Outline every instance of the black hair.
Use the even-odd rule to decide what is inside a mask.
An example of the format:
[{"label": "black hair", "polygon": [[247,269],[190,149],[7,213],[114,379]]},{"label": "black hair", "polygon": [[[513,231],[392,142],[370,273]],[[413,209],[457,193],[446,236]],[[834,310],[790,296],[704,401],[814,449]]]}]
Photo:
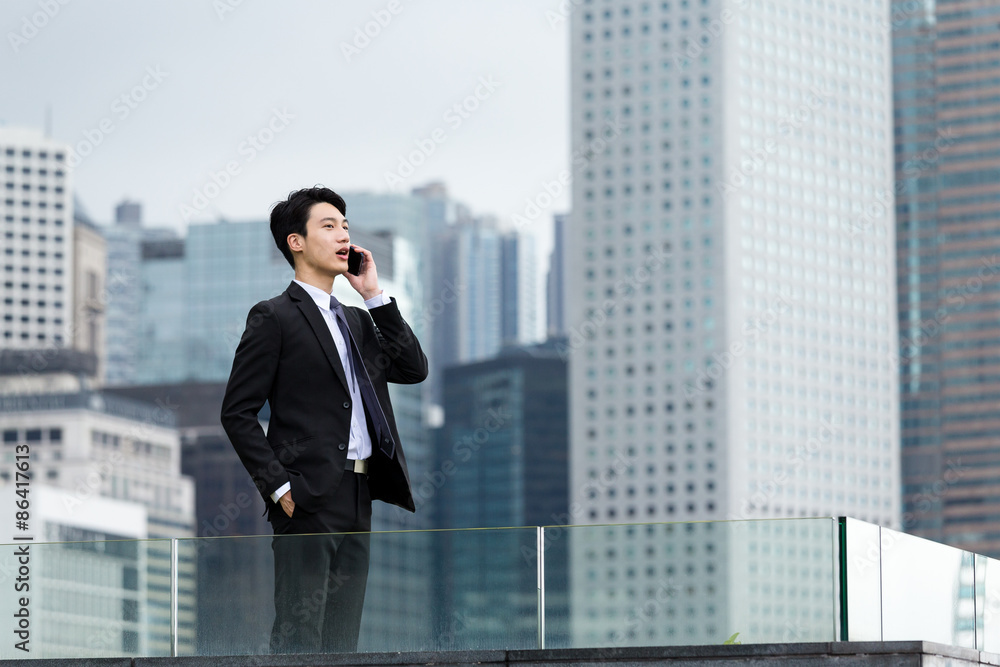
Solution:
[{"label": "black hair", "polygon": [[286,200],[276,203],[270,213],[270,229],[275,242],[278,248],[292,267],[295,268],[293,255],[288,246],[287,239],[289,235],[295,233],[306,236],[306,225],[311,207],[318,203],[329,203],[339,210],[346,218],[346,203],[342,197],[330,189],[322,186],[316,186],[291,192]]}]

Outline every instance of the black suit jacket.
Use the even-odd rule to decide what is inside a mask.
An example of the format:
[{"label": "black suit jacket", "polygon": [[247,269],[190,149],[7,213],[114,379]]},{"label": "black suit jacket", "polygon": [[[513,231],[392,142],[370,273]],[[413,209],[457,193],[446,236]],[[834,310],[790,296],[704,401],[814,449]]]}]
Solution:
[{"label": "black suit jacket", "polygon": [[[222,407],[221,422],[237,452],[269,507],[273,505],[270,495],[288,481],[296,507],[310,513],[321,508],[333,497],[345,469],[352,411],[346,377],[326,321],[307,291],[293,281],[282,295],[254,305],[248,316],[246,329],[237,348]],[[345,317],[356,341],[396,443],[395,456],[389,460],[374,441],[369,467],[369,487],[372,497],[414,511],[407,468],[388,393],[388,382],[409,384],[421,382],[428,373],[427,359],[393,299],[390,304],[370,310],[344,306]],[[270,404],[271,415],[266,436],[258,421],[258,414],[266,399]]]}]

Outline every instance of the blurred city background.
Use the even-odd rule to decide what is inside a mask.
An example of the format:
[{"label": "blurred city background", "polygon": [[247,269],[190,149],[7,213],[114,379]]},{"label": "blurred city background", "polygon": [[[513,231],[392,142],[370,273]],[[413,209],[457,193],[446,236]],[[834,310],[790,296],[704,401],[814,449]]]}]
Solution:
[{"label": "blurred city background", "polygon": [[[738,629],[751,639],[819,640],[830,581],[813,567],[829,555],[817,549],[755,580],[759,545],[798,537],[823,541],[825,528],[806,521],[748,536],[702,521],[846,516],[1000,558],[1000,4],[993,0],[454,0],[333,3],[226,0],[147,3],[20,0],[3,5],[0,114],[0,433],[0,495],[14,508],[14,448],[30,445],[34,540],[56,542],[270,535],[261,500],[218,423],[222,394],[249,307],[284,290],[293,275],[266,227],[270,206],[294,189],[321,183],[346,197],[353,242],[372,250],[385,292],[396,298],[430,358],[431,374],[422,385],[392,387],[417,508],[415,514],[377,504],[374,531],[628,524],[556,541],[549,553],[552,644],[721,642]],[[479,541],[422,532],[386,534],[373,551],[362,643],[390,618],[404,648],[446,647],[464,632],[491,633],[490,612],[510,590],[528,589],[523,608],[534,609],[534,535],[514,531]],[[159,654],[170,644],[170,544],[153,542],[147,551],[107,550],[84,571],[53,568],[39,575],[37,604],[63,615],[38,638],[56,655]],[[206,548],[181,560],[179,638],[187,652],[225,653],[224,628],[234,609],[260,608],[272,564],[265,540],[244,548]],[[494,583],[497,597],[462,597],[463,577],[482,577],[505,549],[527,563]],[[622,633],[622,618],[666,586],[678,600],[657,620]],[[762,591],[787,611],[726,617],[738,598]],[[110,565],[118,573],[88,592],[79,580]],[[114,602],[99,622],[81,596],[94,594]],[[697,573],[709,584],[674,591],[674,575]],[[247,636],[267,632],[267,615],[246,615]],[[359,305],[347,282],[335,282],[337,297]],[[533,618],[503,635],[534,634]],[[235,574],[266,583],[239,589]]]}]

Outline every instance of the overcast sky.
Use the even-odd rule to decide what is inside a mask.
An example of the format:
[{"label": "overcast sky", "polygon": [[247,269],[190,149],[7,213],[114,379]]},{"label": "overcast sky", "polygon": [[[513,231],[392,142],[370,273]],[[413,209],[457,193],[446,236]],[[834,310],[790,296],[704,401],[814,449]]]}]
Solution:
[{"label": "overcast sky", "polygon": [[[392,191],[385,173],[405,176],[393,186],[398,193],[431,180],[444,180],[453,196],[478,212],[508,220],[568,165],[568,23],[549,24],[559,0],[422,0],[327,2],[299,0],[172,0],[165,2],[94,0],[3,0],[0,11],[4,42],[0,50],[0,124],[44,128],[46,105],[53,107],[52,136],[88,152],[74,169],[75,189],[87,212],[98,222],[110,222],[114,205],[126,197],[142,202],[146,224],[183,227],[186,221],[263,219],[274,201],[296,188],[320,182],[337,190]],[[545,215],[568,209],[568,192]],[[414,166],[412,174],[400,168],[400,156]],[[358,40],[357,29],[376,35]]]}]

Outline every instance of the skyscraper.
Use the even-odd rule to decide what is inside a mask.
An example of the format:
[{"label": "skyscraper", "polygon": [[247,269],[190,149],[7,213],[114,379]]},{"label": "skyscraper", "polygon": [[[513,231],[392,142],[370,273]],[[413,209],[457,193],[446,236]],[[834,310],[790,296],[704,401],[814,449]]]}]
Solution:
[{"label": "skyscraper", "polygon": [[497,227],[495,218],[487,216],[460,220],[445,230],[434,251],[441,276],[435,283],[442,285],[453,285],[456,298],[435,321],[437,328],[434,341],[434,355],[437,368],[488,358],[496,354],[502,344],[501,333],[501,234]]},{"label": "skyscraper", "polygon": [[96,379],[103,379],[106,356],[104,341],[106,292],[105,283],[107,259],[106,242],[98,226],[76,215],[73,228],[73,308],[72,347],[93,355],[97,358]]},{"label": "skyscraper", "polygon": [[1000,495],[995,492],[995,480],[1000,471],[1000,419],[1000,378],[996,372],[1000,335],[998,295],[1000,291],[1000,159],[999,100],[991,91],[1000,72],[1000,56],[995,45],[1000,37],[1000,7],[988,2],[894,3],[894,97],[896,112],[896,188],[885,190],[879,207],[863,219],[857,233],[866,236],[879,233],[893,222],[880,214],[895,202],[898,270],[899,364],[902,422],[903,530],[994,557],[1000,555]]},{"label": "skyscraper", "polygon": [[[853,223],[892,181],[889,5],[885,0],[830,2],[683,0],[644,2],[618,1],[577,5],[571,13],[573,181],[572,227],[566,230],[567,325],[571,392],[571,503],[580,503],[579,523],[782,517],[845,514],[891,526],[899,523],[898,408],[896,399],[893,234],[853,235]],[[639,604],[661,575],[655,555],[626,564],[599,550],[574,551],[573,577],[584,587],[590,578],[623,591],[608,609],[573,605],[580,613],[579,638],[600,643],[591,614],[621,614]],[[723,641],[727,636],[727,586],[685,592],[687,631],[671,634],[672,621],[664,620],[629,641]],[[708,580],[746,582],[723,544],[706,531],[693,553],[717,554],[690,564]],[[782,637],[780,625],[761,621],[750,640]]]},{"label": "skyscraper", "polygon": [[[167,378],[150,379],[149,356],[163,354],[171,343],[158,331],[146,330],[142,314],[143,308],[159,308],[159,314],[169,313],[169,320],[177,327],[184,327],[183,319],[177,312],[177,300],[184,298],[180,274],[160,274],[152,284],[143,273],[149,259],[162,259],[162,252],[151,257],[143,245],[149,243],[158,248],[157,242],[183,246],[183,242],[173,230],[161,228],[147,228],[142,225],[141,205],[137,202],[124,201],[115,208],[115,223],[112,228],[102,228],[107,248],[107,267],[103,302],[106,314],[104,336],[107,361],[104,379],[110,386],[166,381]],[[185,369],[174,364],[170,370],[181,375]]]},{"label": "skyscraper", "polygon": [[[568,445],[566,361],[560,357],[552,340],[544,344],[508,347],[492,359],[450,367],[444,371],[445,424],[438,432],[434,468],[412,480],[418,506],[434,506],[435,528],[454,529],[548,525],[567,523]],[[476,640],[491,646],[516,644],[536,637],[537,600],[524,597],[519,591],[530,590],[537,574],[535,559],[522,553],[524,531],[473,532],[435,534],[435,576],[440,589],[447,591],[440,605],[433,605],[439,627],[454,618],[462,619],[459,644]],[[546,550],[547,578],[548,639],[558,645],[566,641],[566,540],[560,540]],[[516,623],[496,624],[497,609],[513,609]],[[476,584],[489,571],[491,583],[486,592]]]},{"label": "skyscraper", "polygon": [[3,238],[2,273],[3,320],[0,324],[0,347],[23,349],[56,348],[72,345],[73,327],[72,311],[74,300],[72,280],[73,258],[73,208],[71,175],[65,163],[69,146],[31,130],[0,127],[0,166],[3,182],[3,196],[0,211]]},{"label": "skyscraper", "polygon": [[549,269],[546,281],[546,323],[547,335],[551,337],[565,335],[565,232],[569,217],[566,213],[553,216],[554,228],[553,248],[550,255]]},{"label": "skyscraper", "polygon": [[534,242],[530,235],[509,230],[501,235],[501,255],[499,264],[501,333],[501,344],[506,345],[526,345],[538,342],[538,272]]}]

